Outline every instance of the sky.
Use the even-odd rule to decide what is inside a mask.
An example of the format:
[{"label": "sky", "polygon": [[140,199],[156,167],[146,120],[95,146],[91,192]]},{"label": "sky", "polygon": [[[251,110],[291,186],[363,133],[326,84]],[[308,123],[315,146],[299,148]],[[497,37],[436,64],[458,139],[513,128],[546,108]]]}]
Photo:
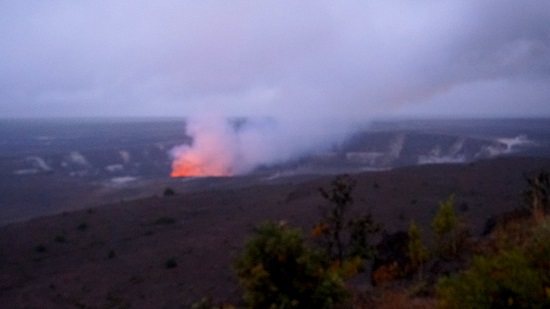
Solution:
[{"label": "sky", "polygon": [[0,0],[0,118],[53,117],[193,117],[197,115],[272,117],[290,122],[299,119],[330,120],[334,121],[370,119],[384,117],[509,117],[550,116],[550,1],[421,0],[417,1],[334,1],[312,0],[290,1],[175,1],[100,1],[26,1]]}]

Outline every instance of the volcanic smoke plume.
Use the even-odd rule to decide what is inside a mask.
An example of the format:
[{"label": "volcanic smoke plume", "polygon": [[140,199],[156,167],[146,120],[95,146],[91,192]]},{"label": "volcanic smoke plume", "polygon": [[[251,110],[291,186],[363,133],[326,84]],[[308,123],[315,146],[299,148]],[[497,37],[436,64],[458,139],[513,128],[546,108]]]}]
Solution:
[{"label": "volcanic smoke plume", "polygon": [[189,122],[187,126],[187,134],[193,137],[193,141],[191,145],[182,145],[174,148],[169,152],[173,159],[171,177],[223,176],[232,176],[235,172],[236,161],[238,156],[235,150],[236,136],[232,131],[230,127],[222,122],[211,119],[206,120]]},{"label": "volcanic smoke plume", "polygon": [[248,120],[231,121],[221,116],[208,116],[202,115],[188,119],[186,133],[193,139],[191,144],[174,147],[169,153],[173,159],[171,177],[198,177],[212,176],[217,177],[237,175],[247,173],[260,164],[265,164],[280,160],[287,160],[291,154],[281,145],[283,140],[285,144],[289,141],[276,127],[273,120],[252,121]]},{"label": "volcanic smoke plume", "polygon": [[187,123],[186,134],[193,138],[192,144],[175,147],[169,152],[173,160],[171,177],[224,176],[229,176],[245,174],[260,166],[269,166],[298,159],[306,155],[325,151],[340,141],[350,133],[349,128],[340,122],[336,125],[314,118],[307,119],[300,117],[299,121],[295,118],[276,118],[250,119],[231,121],[223,117],[202,117],[191,118]]}]

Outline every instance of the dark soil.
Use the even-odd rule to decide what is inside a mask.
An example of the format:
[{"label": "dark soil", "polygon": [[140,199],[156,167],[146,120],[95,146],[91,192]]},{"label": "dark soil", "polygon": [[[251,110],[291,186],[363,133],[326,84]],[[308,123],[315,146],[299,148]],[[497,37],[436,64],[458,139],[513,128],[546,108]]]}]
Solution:
[{"label": "dark soil", "polygon": [[[185,181],[169,183],[175,194],[164,196],[160,187],[157,196],[119,203],[16,223],[0,227],[0,305],[4,308],[186,308],[206,295],[216,302],[225,301],[238,302],[241,293],[232,270],[232,262],[255,226],[266,220],[283,220],[308,231],[319,218],[319,207],[324,201],[318,191],[319,186],[327,187],[334,176],[310,176],[264,181],[246,177],[223,180],[201,180],[192,185]],[[525,186],[524,175],[543,169],[550,170],[550,159],[524,158],[502,158],[463,165],[430,165],[402,168],[384,172],[361,173],[353,176],[357,181],[352,213],[370,211],[389,233],[405,229],[413,219],[427,230],[440,202],[453,193],[456,197],[456,210],[468,218],[473,236],[482,234],[486,220],[492,216],[523,206],[521,192]],[[82,203],[78,198],[66,203]],[[80,199],[90,198],[84,194]]]}]

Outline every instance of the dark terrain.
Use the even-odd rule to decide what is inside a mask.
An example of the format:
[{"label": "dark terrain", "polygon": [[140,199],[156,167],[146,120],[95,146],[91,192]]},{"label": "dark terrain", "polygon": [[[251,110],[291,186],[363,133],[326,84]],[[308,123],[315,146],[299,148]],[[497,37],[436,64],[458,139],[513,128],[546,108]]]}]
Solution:
[{"label": "dark terrain", "polygon": [[[159,183],[154,196],[40,218],[21,223],[10,224],[0,228],[0,303],[7,308],[51,308],[68,307],[91,308],[185,308],[204,296],[210,296],[216,301],[228,300],[237,303],[240,293],[232,268],[232,262],[255,226],[266,220],[282,220],[308,231],[319,218],[318,206],[324,204],[317,187],[328,187],[333,175],[289,177],[268,181],[252,176],[170,181],[169,185],[176,192],[175,196],[163,197],[163,186]],[[353,175],[357,182],[353,212],[371,211],[377,221],[383,223],[387,232],[405,230],[412,219],[421,224],[426,231],[439,203],[451,194],[456,196],[457,210],[469,219],[474,237],[480,235],[488,217],[523,206],[521,193],[525,186],[524,175],[543,169],[550,170],[550,158],[501,158],[465,164],[445,164],[405,167],[383,172],[367,172]],[[357,278],[353,284],[368,287],[370,280]]]}]

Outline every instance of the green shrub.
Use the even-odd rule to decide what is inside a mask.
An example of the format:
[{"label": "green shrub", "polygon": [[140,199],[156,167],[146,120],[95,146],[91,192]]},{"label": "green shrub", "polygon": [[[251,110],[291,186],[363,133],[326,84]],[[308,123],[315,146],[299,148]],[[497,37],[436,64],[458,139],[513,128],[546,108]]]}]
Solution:
[{"label": "green shrub", "polygon": [[345,258],[344,254],[345,246],[344,228],[345,226],[345,213],[353,202],[352,195],[352,191],[357,183],[347,175],[337,177],[332,181],[330,189],[319,188],[319,192],[330,204],[330,208],[327,209],[323,216],[319,225],[324,227],[321,234],[324,248],[328,256],[342,263]]},{"label": "green shrub", "polygon": [[450,196],[448,199],[440,203],[438,211],[431,224],[431,226],[436,235],[437,236],[441,237],[449,233],[453,230],[457,223],[457,219],[456,215],[454,211],[454,196]]},{"label": "green shrub", "polygon": [[453,278],[441,278],[438,288],[439,308],[504,308],[508,307],[519,308],[548,308],[543,305],[550,305],[550,298],[546,298],[546,292],[541,278],[536,269],[532,268],[524,254],[516,249],[493,257],[485,257],[481,256],[474,258],[472,265],[469,269]]},{"label": "green shrub", "polygon": [[347,223],[350,230],[350,237],[349,252],[350,258],[359,257],[365,260],[369,260],[373,258],[375,254],[375,247],[372,243],[372,238],[382,230],[381,226],[373,221],[371,214],[367,214],[355,219],[352,219]]},{"label": "green shrub", "polygon": [[440,308],[550,308],[550,220],[546,219],[540,226],[534,227],[530,236],[514,248],[507,248],[491,256],[479,256],[475,257],[470,268],[454,277],[441,279],[438,285],[438,304]]},{"label": "green shrub", "polygon": [[346,215],[347,210],[353,204],[352,193],[357,183],[347,175],[337,177],[333,180],[329,189],[320,188],[319,190],[323,198],[330,204],[325,208],[320,221],[313,229],[312,234],[318,241],[323,248],[326,254],[331,260],[335,261],[340,265],[353,260],[357,257],[367,260],[372,259],[375,253],[375,248],[372,244],[372,238],[383,229],[380,224],[375,223],[370,213],[350,219]]},{"label": "green shrub", "polygon": [[410,224],[408,232],[408,256],[410,260],[411,266],[413,271],[421,270],[422,265],[428,260],[430,255],[428,250],[424,244],[422,240],[422,231],[413,220]]},{"label": "green shrub", "polygon": [[544,284],[548,298],[550,299],[550,218],[548,218],[538,226],[533,229],[532,238],[525,247],[524,251],[531,262],[532,267],[538,270]]},{"label": "green shrub", "polygon": [[469,232],[466,225],[456,214],[454,208],[455,200],[454,196],[450,196],[448,199],[440,203],[438,211],[431,223],[431,226],[435,236],[438,248],[438,253],[443,257],[455,257],[465,245],[469,236]]},{"label": "green shrub", "polygon": [[528,184],[527,188],[523,192],[526,202],[527,207],[532,213],[535,219],[539,222],[541,222],[546,214],[550,213],[550,174],[542,169],[537,175],[529,178],[525,177]]},{"label": "green shrub", "polygon": [[249,308],[332,308],[345,299],[346,293],[342,280],[337,273],[330,271],[324,255],[307,247],[304,242],[302,234],[299,230],[273,223],[265,223],[258,228],[255,236],[247,242],[244,249],[237,258],[236,265],[236,270],[239,280],[245,291],[244,298]]}]

